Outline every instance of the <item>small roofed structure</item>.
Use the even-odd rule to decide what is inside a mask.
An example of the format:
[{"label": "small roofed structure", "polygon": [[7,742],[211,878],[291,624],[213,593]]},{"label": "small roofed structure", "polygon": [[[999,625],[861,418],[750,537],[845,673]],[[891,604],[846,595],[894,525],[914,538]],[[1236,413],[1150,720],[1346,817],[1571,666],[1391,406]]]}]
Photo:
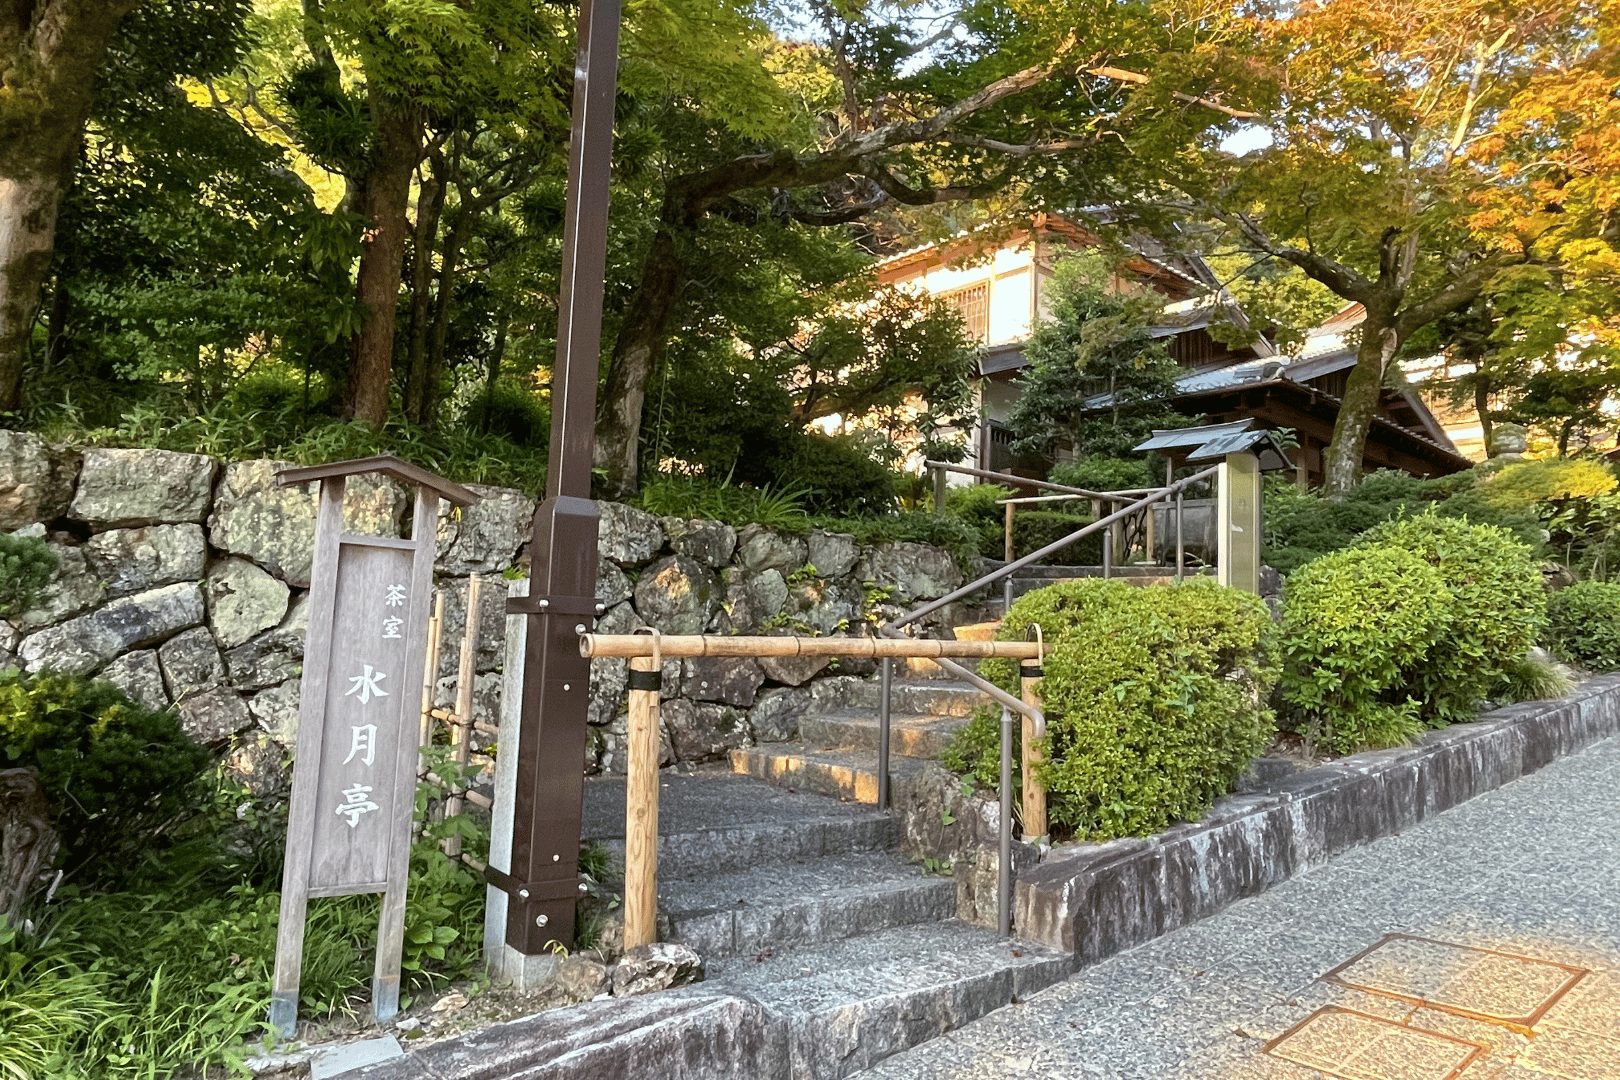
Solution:
[{"label": "small roofed structure", "polygon": [[296,467],[283,470],[275,474],[278,486],[286,487],[340,477],[370,473],[382,474],[410,486],[426,488],[459,507],[468,507],[480,501],[478,493],[390,453],[369,457],[322,465]]},{"label": "small roofed structure", "polygon": [[1223,423],[1171,429],[1155,429],[1150,437],[1132,449],[1139,452],[1158,452],[1168,460],[1167,484],[1178,464],[1201,464],[1220,460],[1233,453],[1251,453],[1257,457],[1262,472],[1289,470],[1294,467],[1281,440],[1273,430],[1259,427],[1253,417]]}]

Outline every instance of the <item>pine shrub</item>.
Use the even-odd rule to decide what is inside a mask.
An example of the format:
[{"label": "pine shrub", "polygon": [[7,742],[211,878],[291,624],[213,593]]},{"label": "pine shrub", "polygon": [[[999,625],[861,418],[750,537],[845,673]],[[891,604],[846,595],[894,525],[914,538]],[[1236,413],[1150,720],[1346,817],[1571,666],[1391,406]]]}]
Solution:
[{"label": "pine shrub", "polygon": [[1551,651],[1560,658],[1593,671],[1606,672],[1620,670],[1620,583],[1588,581],[1557,590],[1549,599],[1546,641]]},{"label": "pine shrub", "polygon": [[46,542],[40,538],[13,534],[0,534],[0,615],[9,616],[28,610],[57,569],[57,559]]}]

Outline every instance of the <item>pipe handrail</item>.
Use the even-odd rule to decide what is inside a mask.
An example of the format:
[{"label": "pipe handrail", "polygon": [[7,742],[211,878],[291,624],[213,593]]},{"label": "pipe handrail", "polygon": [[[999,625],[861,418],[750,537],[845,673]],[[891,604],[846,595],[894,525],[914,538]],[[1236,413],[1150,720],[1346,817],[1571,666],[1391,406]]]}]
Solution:
[{"label": "pipe handrail", "polygon": [[901,628],[948,605],[980,591],[989,585],[1043,559],[1100,530],[1132,515],[1150,505],[1184,491],[1188,486],[1217,475],[1221,466],[1215,465],[1160,489],[1033,552],[1005,564],[982,577],[913,610],[884,623],[879,631],[890,637]]},{"label": "pipe handrail", "polygon": [[1087,497],[1077,495],[1061,494],[1054,495],[1028,496],[1018,496],[996,500],[996,505],[1019,505],[1031,503],[1066,502],[1079,501]]},{"label": "pipe handrail", "polygon": [[1006,482],[1022,486],[1068,493],[1079,497],[1094,498],[1106,498],[1109,493],[1060,484],[1054,482],[1021,477],[1014,474],[985,470],[943,462],[924,460],[924,469],[938,469],[979,478]]}]

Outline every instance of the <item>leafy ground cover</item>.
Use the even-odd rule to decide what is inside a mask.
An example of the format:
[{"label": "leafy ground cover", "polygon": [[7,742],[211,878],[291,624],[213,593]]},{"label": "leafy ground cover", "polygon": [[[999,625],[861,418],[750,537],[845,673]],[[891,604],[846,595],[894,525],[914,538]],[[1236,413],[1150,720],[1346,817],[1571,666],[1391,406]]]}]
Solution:
[{"label": "leafy ground cover", "polygon": [[[0,926],[0,1076],[22,1080],[158,1080],[190,1067],[215,1075],[238,1072],[243,1052],[263,1034],[275,949],[285,805],[261,803],[218,771],[209,755],[186,741],[173,714],[145,709],[105,684],[64,675],[10,675],[0,678],[0,767],[33,769],[42,780],[62,842],[63,883],[30,898],[20,921]],[[441,853],[436,841],[446,829],[468,832],[466,819],[428,826],[413,850],[403,962],[407,996],[473,976],[478,965],[484,886],[473,870]],[[372,970],[378,898],[348,897],[312,901],[306,939],[300,1006],[304,1017],[330,1023],[362,1010]]]}]

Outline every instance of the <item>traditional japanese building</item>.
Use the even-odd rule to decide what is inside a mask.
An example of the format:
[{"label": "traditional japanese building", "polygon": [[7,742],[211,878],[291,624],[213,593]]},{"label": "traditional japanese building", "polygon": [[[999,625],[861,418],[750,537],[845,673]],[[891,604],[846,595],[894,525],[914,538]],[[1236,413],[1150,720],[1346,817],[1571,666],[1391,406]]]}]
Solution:
[{"label": "traditional japanese building", "polygon": [[[1243,315],[1202,259],[1171,253],[1145,241],[1136,243],[1115,277],[1120,291],[1152,291],[1164,297],[1164,319],[1154,330],[1185,372],[1177,382],[1176,409],[1210,423],[1252,418],[1266,428],[1291,430],[1298,445],[1293,451],[1297,475],[1306,482],[1321,480],[1323,448],[1328,444],[1355,353],[1349,334],[1364,316],[1358,307],[1349,307],[1313,331],[1299,355],[1283,355],[1258,335],[1252,345],[1232,349],[1209,333],[1216,320],[1243,324]],[[1047,311],[1045,290],[1055,263],[1066,252],[1101,246],[1102,239],[1078,223],[1044,214],[1025,228],[989,240],[974,234],[905,251],[880,262],[878,272],[883,283],[913,286],[952,303],[961,313],[969,332],[984,345],[977,372],[978,421],[970,434],[969,465],[1038,476],[1050,462],[1017,459],[1011,451],[1012,433],[1006,423],[1020,392],[1018,374],[1027,364],[1023,347]],[[1470,467],[1415,389],[1385,389],[1367,446],[1365,467],[1398,469],[1424,476],[1442,475]],[[1093,400],[1099,409],[1109,405],[1105,394]]]}]

